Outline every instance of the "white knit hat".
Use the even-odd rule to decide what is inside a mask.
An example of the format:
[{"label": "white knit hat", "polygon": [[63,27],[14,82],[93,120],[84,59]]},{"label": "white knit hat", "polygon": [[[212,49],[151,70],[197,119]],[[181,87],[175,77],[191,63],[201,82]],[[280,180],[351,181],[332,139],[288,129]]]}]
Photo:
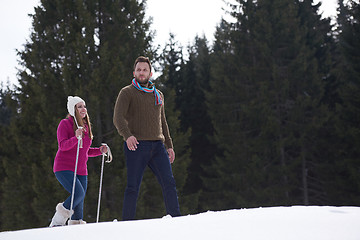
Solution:
[{"label": "white knit hat", "polygon": [[69,114],[74,117],[75,115],[75,105],[81,102],[84,102],[85,105],[85,101],[79,97],[77,96],[68,96],[67,107]]}]

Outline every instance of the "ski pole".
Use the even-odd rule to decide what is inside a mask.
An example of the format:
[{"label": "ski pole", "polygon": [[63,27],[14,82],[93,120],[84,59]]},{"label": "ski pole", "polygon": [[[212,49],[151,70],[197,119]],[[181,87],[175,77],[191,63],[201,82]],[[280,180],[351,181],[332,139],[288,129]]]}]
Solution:
[{"label": "ski pole", "polygon": [[[71,200],[70,211],[73,210],[74,195],[76,182],[76,178],[78,163],[79,154],[79,150],[81,143],[81,141],[82,139],[80,135],[78,138],[77,150],[75,166],[74,172],[73,185],[72,189]],[[70,221],[71,219],[72,215],[71,217],[70,215]],[[78,127],[81,128],[83,127]]]},{"label": "ski pole", "polygon": [[[103,178],[104,162],[106,154],[107,153],[103,153],[102,156],[101,174],[100,175],[99,193],[98,200],[97,214],[96,223],[100,222],[99,221],[100,207],[101,198],[102,186]],[[112,155],[110,149],[108,145],[104,143],[102,143],[102,145],[107,147],[107,152],[108,160],[105,162],[110,163],[112,160]]]}]

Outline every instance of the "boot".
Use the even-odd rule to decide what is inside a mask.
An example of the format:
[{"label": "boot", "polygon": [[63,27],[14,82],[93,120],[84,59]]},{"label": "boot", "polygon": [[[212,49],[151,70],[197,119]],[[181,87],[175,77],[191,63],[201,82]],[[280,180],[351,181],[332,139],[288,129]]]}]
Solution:
[{"label": "boot", "polygon": [[81,219],[79,220],[70,220],[68,221],[68,225],[75,225],[82,224],[86,224],[86,221],[85,221]]},{"label": "boot", "polygon": [[70,218],[73,213],[74,212],[67,209],[63,206],[63,203],[58,203],[56,207],[56,211],[49,226],[50,227],[60,226],[64,226],[65,225],[67,220]]}]

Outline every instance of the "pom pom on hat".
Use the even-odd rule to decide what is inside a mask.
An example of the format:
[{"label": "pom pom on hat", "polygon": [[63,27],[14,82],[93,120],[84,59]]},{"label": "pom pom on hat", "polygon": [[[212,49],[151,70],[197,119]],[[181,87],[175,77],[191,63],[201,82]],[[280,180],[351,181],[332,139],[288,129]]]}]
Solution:
[{"label": "pom pom on hat", "polygon": [[75,105],[81,102],[82,102],[86,103],[85,102],[84,100],[77,96],[68,96],[67,107],[69,114],[74,117],[75,115]]}]

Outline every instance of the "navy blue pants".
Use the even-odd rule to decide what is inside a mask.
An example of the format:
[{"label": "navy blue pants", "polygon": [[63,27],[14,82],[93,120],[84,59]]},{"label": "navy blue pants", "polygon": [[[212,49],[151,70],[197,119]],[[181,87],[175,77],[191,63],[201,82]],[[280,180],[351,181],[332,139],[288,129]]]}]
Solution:
[{"label": "navy blue pants", "polygon": [[127,172],[127,186],[124,195],[123,213],[122,220],[133,220],[135,217],[137,200],[140,187],[144,172],[147,165],[152,170],[161,186],[166,209],[167,213],[174,217],[181,215],[180,212],[175,182],[172,171],[171,166],[167,152],[162,141],[139,141],[136,151],[129,151],[125,141],[124,146],[124,150],[126,158]]},{"label": "navy blue pants", "polygon": [[[87,176],[79,175],[77,175],[76,178],[74,195],[73,206],[74,213],[71,218],[72,220],[76,220],[83,219],[83,208],[84,200],[87,188],[87,183],[88,181]],[[55,175],[58,180],[61,184],[70,194],[70,196],[65,200],[63,204],[65,208],[69,210],[70,209],[71,201],[71,197],[73,185],[74,176],[74,172],[70,171],[58,171],[60,172],[55,172]]]}]

